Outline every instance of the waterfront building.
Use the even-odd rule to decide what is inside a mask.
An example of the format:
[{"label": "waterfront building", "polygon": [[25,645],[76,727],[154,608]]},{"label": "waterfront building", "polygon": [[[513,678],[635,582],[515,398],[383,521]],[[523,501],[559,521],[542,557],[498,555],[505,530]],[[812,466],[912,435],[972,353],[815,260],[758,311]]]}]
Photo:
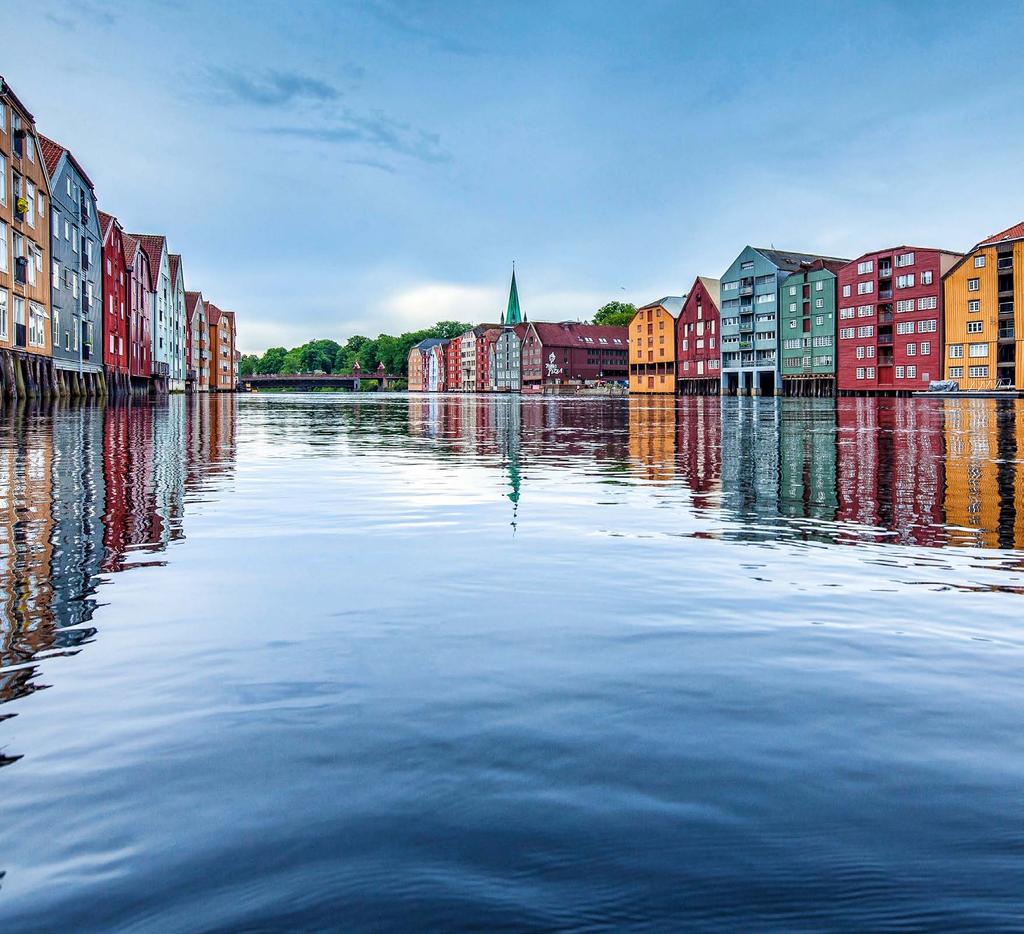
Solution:
[{"label": "waterfront building", "polygon": [[501,326],[489,328],[484,331],[477,343],[478,357],[478,374],[485,391],[495,391],[494,379],[495,363],[495,345],[502,332]]},{"label": "waterfront building", "polygon": [[186,344],[186,389],[193,392],[208,392],[210,387],[209,346],[209,331],[206,319],[206,305],[200,291],[185,291]]},{"label": "waterfront building", "polygon": [[133,234],[148,258],[154,301],[151,323],[151,377],[154,390],[160,394],[170,390],[172,332],[170,263],[165,236],[159,235]]},{"label": "waterfront building", "polygon": [[130,347],[129,358],[130,377],[133,391],[149,393],[152,383],[152,324],[155,301],[151,266],[148,255],[134,236],[123,232],[122,237],[126,264],[129,272],[128,286],[129,320],[128,338]]},{"label": "waterfront building", "polygon": [[171,391],[185,391],[187,377],[187,316],[183,267],[180,254],[168,253],[168,262],[170,289],[169,296],[169,324],[168,329],[169,351],[169,387]]},{"label": "waterfront building", "polygon": [[519,392],[521,388],[521,340],[520,331],[525,332],[525,325],[520,324],[516,327],[503,326],[493,345],[492,380],[494,390],[500,392]]},{"label": "waterfront building", "polygon": [[52,363],[52,332],[49,326],[51,302],[50,181],[40,149],[33,116],[21,102],[4,79],[0,76],[0,374],[5,395],[9,397],[52,393],[56,387]]},{"label": "waterfront building", "polygon": [[461,373],[460,382],[462,390],[468,392],[478,392],[488,389],[487,375],[489,371],[488,360],[488,348],[482,336],[488,331],[501,326],[494,324],[480,324],[461,335],[460,340]]},{"label": "waterfront building", "polygon": [[443,392],[446,388],[446,351],[449,341],[445,339],[435,339],[434,343],[427,348],[427,354],[425,364],[425,387],[428,392]]},{"label": "waterfront building", "polygon": [[722,392],[729,394],[773,395],[782,393],[778,347],[778,291],[782,281],[805,265],[820,259],[837,260],[833,257],[746,246],[720,279]]},{"label": "waterfront building", "polygon": [[631,394],[642,393],[674,394],[676,390],[676,377],[677,319],[686,298],[685,296],[666,296],[639,308],[628,326],[629,389]]},{"label": "waterfront building", "polygon": [[626,382],[629,374],[628,327],[586,325],[573,322],[552,323],[528,322],[525,326],[521,350],[522,392],[562,392],[590,384],[609,382]]},{"label": "waterfront building", "polygon": [[410,349],[407,359],[407,386],[409,391],[414,391],[419,392],[424,390],[423,371],[423,355],[418,344]]},{"label": "waterfront building", "polygon": [[840,393],[897,394],[926,389],[930,381],[942,378],[943,319],[942,277],[962,255],[951,251],[902,245],[866,253],[842,267],[838,272],[837,361],[837,385]]},{"label": "waterfront building", "polygon": [[779,294],[779,311],[782,385],[785,396],[833,396],[836,389],[837,274],[845,264],[840,261],[817,259],[792,273],[781,282]]},{"label": "waterfront building", "polygon": [[945,329],[945,378],[957,381],[964,390],[989,390],[1006,387],[1024,390],[1024,221],[980,242],[945,272],[943,282]]},{"label": "waterfront building", "polygon": [[718,395],[721,383],[720,326],[719,302],[720,298],[720,280],[698,275],[687,295],[678,318],[676,345],[676,373],[678,392],[683,395]]},{"label": "waterfront building", "polygon": [[129,392],[130,388],[129,289],[129,272],[124,250],[123,231],[116,217],[105,212],[97,211],[100,233],[100,251],[102,270],[103,363],[105,368],[107,389],[110,394]]},{"label": "waterfront building", "polygon": [[222,310],[208,300],[205,305],[210,363],[209,392],[234,392],[236,381],[233,376],[234,370],[235,339],[234,328],[234,313]]},{"label": "waterfront building", "polygon": [[98,394],[102,392],[103,362],[103,324],[101,238],[93,183],[71,152],[51,139],[40,135],[40,144],[50,181],[51,197],[51,310],[52,350],[59,390],[75,395]]},{"label": "waterfront building", "polygon": [[456,392],[462,389],[461,377],[462,373],[461,350],[461,335],[449,340],[446,350],[445,364],[446,368],[446,389],[450,392]]}]

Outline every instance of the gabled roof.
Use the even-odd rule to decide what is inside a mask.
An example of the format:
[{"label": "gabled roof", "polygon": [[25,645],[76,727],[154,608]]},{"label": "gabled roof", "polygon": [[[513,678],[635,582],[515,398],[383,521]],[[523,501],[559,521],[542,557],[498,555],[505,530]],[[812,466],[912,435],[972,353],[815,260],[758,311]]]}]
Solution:
[{"label": "gabled roof", "polygon": [[674,317],[678,316],[685,302],[687,296],[685,294],[680,296],[665,296],[641,307],[641,309],[646,309],[660,307],[665,309],[668,313]]},{"label": "gabled roof", "polygon": [[1002,242],[1020,239],[1024,238],[1024,221],[1022,221],[999,233],[993,234],[977,244],[976,247],[987,246]]},{"label": "gabled roof", "polygon": [[418,349],[422,352],[433,348],[438,345],[443,345],[448,343],[447,339],[435,338],[427,338],[416,344],[414,349]]},{"label": "gabled roof", "polygon": [[720,306],[720,280],[715,278],[701,276],[696,277],[702,284],[704,288],[715,302],[716,306]]},{"label": "gabled roof", "polygon": [[849,259],[826,256],[815,254],[807,254],[768,248],[752,247],[759,253],[775,265],[779,269],[791,272],[797,271],[803,266],[808,265],[817,260],[828,260],[837,262],[841,265],[845,265],[851,261]]},{"label": "gabled roof", "polygon": [[221,310],[211,302],[207,301],[206,304],[206,315],[208,323],[211,326],[218,325],[222,314]]},{"label": "gabled roof", "polygon": [[4,95],[14,102],[25,117],[29,122],[34,123],[34,117],[28,110],[23,103],[17,96],[9,84],[4,77],[0,74],[0,94]]},{"label": "gabled roof", "polygon": [[596,342],[602,338],[611,343],[618,339],[625,348],[628,340],[628,327],[618,327],[582,324],[574,322],[551,323],[547,322],[531,322],[530,325],[535,331],[544,346],[577,346],[581,343],[590,343],[584,338],[591,338]]},{"label": "gabled roof", "polygon": [[116,223],[116,218],[112,215],[97,208],[97,216],[100,230],[101,240],[105,240],[110,228],[112,224]]},{"label": "gabled roof", "polygon": [[[137,254],[141,253],[149,257],[142,249],[141,245],[138,240],[134,235],[122,232],[122,240],[126,264],[128,266],[133,266],[136,261]],[[150,264],[147,279],[150,290],[154,288],[153,281],[153,272],[152,265]]]},{"label": "gabled roof", "polygon": [[162,253],[166,248],[166,238],[162,235],[148,235],[135,233],[131,235],[137,240],[149,259],[150,263],[151,271],[154,281],[158,273]]},{"label": "gabled roof", "polygon": [[500,328],[501,324],[492,324],[488,323],[475,326],[461,336],[472,333],[476,337],[480,337],[488,330],[495,328]]},{"label": "gabled roof", "polygon": [[[203,304],[201,292],[197,291],[191,291],[185,290],[185,300],[186,314],[187,318],[191,319],[196,311],[197,307]],[[203,310],[205,311],[205,306]]]},{"label": "gabled roof", "polygon": [[829,271],[834,275],[838,275],[839,270],[848,265],[852,261],[840,260],[825,258],[820,258],[809,263],[801,265],[801,267],[790,274],[791,276],[813,271]]},{"label": "gabled roof", "polygon": [[49,175],[53,178],[62,155],[66,154],[82,178],[90,188],[94,190],[94,186],[88,175],[71,152],[55,141],[41,134],[37,133],[44,161]]},{"label": "gabled roof", "polygon": [[168,253],[170,278],[172,282],[176,282],[179,269],[181,262],[181,255]]}]

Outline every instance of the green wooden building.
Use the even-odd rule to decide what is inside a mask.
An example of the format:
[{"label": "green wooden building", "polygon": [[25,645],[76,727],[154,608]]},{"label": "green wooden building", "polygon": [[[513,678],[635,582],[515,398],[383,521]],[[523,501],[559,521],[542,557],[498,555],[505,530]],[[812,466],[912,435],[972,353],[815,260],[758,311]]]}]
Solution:
[{"label": "green wooden building", "polygon": [[845,261],[817,258],[786,277],[779,286],[779,353],[783,394],[797,396],[833,396],[836,390],[836,367],[838,312],[837,303],[837,273]]}]

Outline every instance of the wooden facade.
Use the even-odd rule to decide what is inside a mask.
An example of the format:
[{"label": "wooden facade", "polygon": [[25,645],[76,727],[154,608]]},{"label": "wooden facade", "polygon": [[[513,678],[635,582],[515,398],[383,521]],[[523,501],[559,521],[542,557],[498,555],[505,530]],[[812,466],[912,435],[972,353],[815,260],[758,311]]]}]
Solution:
[{"label": "wooden facade", "polygon": [[956,380],[964,390],[992,390],[998,388],[1024,389],[1024,222],[979,243],[946,273],[943,280],[945,326],[944,373],[946,379]]},{"label": "wooden facade", "polygon": [[667,296],[638,309],[628,328],[629,388],[631,394],[645,393],[674,394],[676,390],[677,317],[682,309],[686,296]]},{"label": "wooden facade", "polygon": [[709,277],[697,276],[679,313],[676,338],[676,379],[678,392],[683,395],[717,395],[720,390],[721,368],[719,299],[720,301],[720,281]]},{"label": "wooden facade", "polygon": [[130,340],[129,335],[130,313],[128,294],[130,276],[124,250],[123,231],[116,217],[99,210],[101,246],[103,322],[103,360],[106,371],[108,393],[127,393],[130,389]]}]

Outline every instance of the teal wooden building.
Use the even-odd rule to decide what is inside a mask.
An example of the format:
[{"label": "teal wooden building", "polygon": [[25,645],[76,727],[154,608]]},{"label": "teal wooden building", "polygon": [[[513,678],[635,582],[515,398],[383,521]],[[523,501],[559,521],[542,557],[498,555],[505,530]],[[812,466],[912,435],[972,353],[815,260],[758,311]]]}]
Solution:
[{"label": "teal wooden building", "polygon": [[782,385],[784,395],[807,396],[833,396],[836,390],[837,294],[837,274],[844,262],[835,260],[818,259],[793,273],[783,280],[779,290],[779,333]]}]

